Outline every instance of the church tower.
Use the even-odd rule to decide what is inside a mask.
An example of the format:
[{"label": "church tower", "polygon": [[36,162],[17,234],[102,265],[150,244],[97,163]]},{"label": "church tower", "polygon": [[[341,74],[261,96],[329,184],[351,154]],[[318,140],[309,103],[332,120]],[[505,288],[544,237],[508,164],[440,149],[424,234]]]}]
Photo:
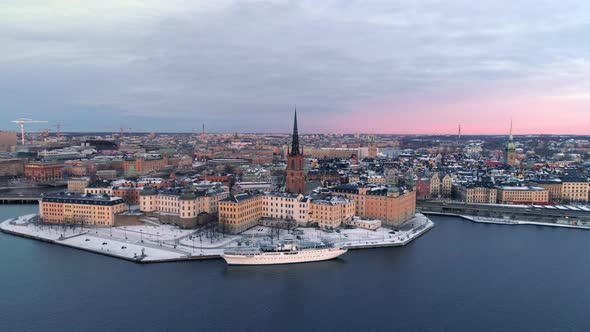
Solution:
[{"label": "church tower", "polygon": [[368,157],[372,159],[376,159],[377,155],[377,147],[375,141],[375,136],[371,136],[369,137],[368,150]]},{"label": "church tower", "polygon": [[299,144],[298,130],[297,125],[297,114],[295,109],[294,123],[291,146],[288,152],[287,158],[286,179],[286,191],[290,193],[299,194],[303,194],[304,192],[305,177],[304,170],[304,162],[303,151]]},{"label": "church tower", "polygon": [[512,128],[512,121],[511,119],[509,137],[504,153],[504,162],[506,165],[513,166],[515,165],[516,157],[516,150],[513,139]]}]

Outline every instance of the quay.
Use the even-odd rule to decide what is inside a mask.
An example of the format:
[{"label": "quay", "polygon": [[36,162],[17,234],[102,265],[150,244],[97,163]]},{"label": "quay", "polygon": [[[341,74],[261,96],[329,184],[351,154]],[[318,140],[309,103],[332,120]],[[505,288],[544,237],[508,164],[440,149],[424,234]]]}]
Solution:
[{"label": "quay", "polygon": [[418,201],[417,207],[420,212],[426,214],[436,214],[458,216],[469,216],[483,220],[488,219],[492,220],[496,219],[500,220],[511,221],[530,222],[550,225],[554,224],[561,225],[590,225],[590,209],[582,206],[564,205],[513,205],[491,204],[476,204],[446,201]]},{"label": "quay", "polygon": [[[0,223],[0,231],[8,234],[72,248],[142,264],[150,263],[173,262],[212,259],[218,259],[226,248],[234,247],[248,241],[265,241],[274,230],[264,226],[256,226],[238,235],[225,234],[221,236],[205,238],[200,230],[180,229],[174,226],[161,224],[152,221],[143,225],[107,227],[65,227],[61,225],[47,225],[36,222],[37,215],[31,214],[14,219],[10,219]],[[405,246],[434,227],[434,223],[422,214],[417,214],[414,218],[404,224],[396,231],[383,227],[376,230],[370,230],[355,228],[329,232],[313,228],[299,228],[303,233],[304,240],[329,240],[340,246],[350,249],[361,249]]]}]

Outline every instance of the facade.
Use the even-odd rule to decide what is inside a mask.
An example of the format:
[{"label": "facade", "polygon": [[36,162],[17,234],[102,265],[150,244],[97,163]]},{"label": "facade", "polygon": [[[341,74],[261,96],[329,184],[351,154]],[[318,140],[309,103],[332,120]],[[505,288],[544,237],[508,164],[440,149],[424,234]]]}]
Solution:
[{"label": "facade", "polygon": [[561,200],[567,202],[588,202],[589,185],[586,179],[576,177],[572,176],[567,176],[562,179],[562,183]]},{"label": "facade", "polygon": [[430,190],[431,198],[451,198],[452,194],[452,184],[453,186],[452,178],[448,173],[442,176],[438,173],[434,173],[429,182],[430,184]]},{"label": "facade", "polygon": [[38,182],[42,182],[62,180],[63,178],[63,165],[59,164],[32,163],[25,165],[25,175],[27,179]]},{"label": "facade", "polygon": [[430,182],[430,195],[432,198],[436,198],[440,197],[441,193],[441,182],[438,173],[435,173],[430,179],[429,184]]},{"label": "facade", "polygon": [[554,202],[560,202],[562,199],[562,184],[561,180],[557,179],[553,179],[555,180],[540,180],[534,181],[535,185],[536,186],[544,188],[548,190],[549,196],[549,201]]},{"label": "facade", "polygon": [[363,183],[355,183],[340,186],[332,189],[332,194],[337,195],[344,196],[356,202],[355,207],[357,216],[363,218],[380,219],[385,225],[392,226],[397,226],[414,217],[416,209],[416,191],[414,190],[401,192],[398,188],[372,185]]},{"label": "facade", "polygon": [[309,220],[309,200],[300,194],[295,194],[272,192],[271,193],[264,195],[262,201],[264,217],[273,219],[293,221],[299,225],[306,225]]},{"label": "facade", "polygon": [[339,227],[341,224],[352,221],[355,214],[355,203],[354,201],[343,196],[333,196],[322,199],[314,199],[310,204],[309,214],[312,221],[318,223],[319,228],[324,228],[333,229]]},{"label": "facade", "polygon": [[547,189],[540,187],[535,187],[531,186],[525,187],[516,187],[505,186],[501,187],[498,187],[498,204],[545,204],[549,202],[549,193]]},{"label": "facade", "polygon": [[254,192],[256,193],[246,193],[232,196],[220,201],[219,210],[219,223],[223,225],[228,232],[236,234],[244,231],[258,224],[260,220],[264,215],[262,202],[264,198],[262,193]]},{"label": "facade", "polygon": [[160,213],[160,218],[163,222],[174,223],[180,226],[187,227],[192,227],[199,223],[199,215],[203,213],[212,214],[217,214],[219,207],[219,201],[227,198],[230,194],[222,188],[215,188],[207,190],[192,191],[179,188],[163,188],[159,189],[145,185],[141,191],[138,198],[140,211],[148,213]]},{"label": "facade", "polygon": [[116,215],[127,210],[127,206],[122,198],[116,197],[69,194],[58,194],[56,195],[47,195],[42,198],[39,205],[41,219],[44,223],[59,224],[88,224],[104,226],[110,226],[114,225]]},{"label": "facade", "polygon": [[261,192],[250,192],[236,195],[220,201],[219,210],[219,222],[229,233],[240,233],[261,223],[262,218],[274,219],[284,221],[291,221],[295,224],[304,226],[311,222],[317,222],[321,228],[335,228],[344,223],[351,221],[355,213],[355,202],[345,197],[334,196],[318,199],[309,199],[300,194],[278,193],[265,194]]},{"label": "facade", "polygon": [[24,160],[20,159],[0,159],[0,177],[13,177],[22,176],[24,173]]},{"label": "facade", "polygon": [[15,150],[17,143],[17,136],[16,132],[12,131],[0,131],[0,152],[10,152]]},{"label": "facade", "polygon": [[164,156],[165,157],[143,157],[137,158],[133,160],[124,160],[122,167],[125,174],[145,174],[161,170],[168,166],[168,157]]},{"label": "facade", "polygon": [[67,184],[67,189],[69,193],[77,193],[81,194],[85,193],[85,188],[89,185],[90,179],[85,177],[81,178],[72,178],[68,179]]},{"label": "facade", "polygon": [[112,190],[112,194],[115,196],[123,198],[128,205],[139,205],[140,203],[140,192],[141,192],[143,188],[141,187],[113,187]]},{"label": "facade", "polygon": [[297,115],[295,111],[294,123],[291,148],[288,153],[287,159],[286,178],[286,192],[293,194],[303,194],[305,189],[305,180],[304,161],[303,150],[300,148],[299,141],[297,123]]},{"label": "facade", "polygon": [[475,203],[492,204],[496,204],[497,200],[497,189],[491,186],[479,184],[474,184],[472,185],[467,185],[455,186],[455,194],[458,200],[467,203]]},{"label": "facade", "polygon": [[109,182],[102,181],[98,181],[90,184],[86,187],[84,189],[84,193],[88,195],[113,195],[113,188]]}]

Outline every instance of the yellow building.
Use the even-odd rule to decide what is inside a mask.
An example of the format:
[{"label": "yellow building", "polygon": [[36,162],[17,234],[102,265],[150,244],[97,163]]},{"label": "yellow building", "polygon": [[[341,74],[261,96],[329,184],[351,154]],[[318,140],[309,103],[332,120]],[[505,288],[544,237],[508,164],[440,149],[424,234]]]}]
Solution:
[{"label": "yellow building", "polygon": [[562,199],[562,182],[558,179],[554,179],[556,180],[542,180],[534,181],[536,186],[541,187],[548,190],[549,197],[549,201],[556,202],[563,200]]},{"label": "yellow building", "polygon": [[547,189],[540,187],[534,187],[530,186],[526,187],[515,187],[505,186],[498,188],[498,203],[503,204],[526,204],[545,203],[549,202],[549,193]]},{"label": "yellow building", "polygon": [[195,225],[199,214],[204,213],[213,214],[218,212],[219,201],[229,197],[229,193],[221,188],[214,188],[207,190],[195,191],[185,190],[181,188],[165,188],[157,189],[147,185],[140,193],[139,198],[139,205],[140,211],[148,213],[159,213],[163,216],[166,216],[166,222],[176,223],[175,218],[179,218],[180,225],[184,227],[191,227]]},{"label": "yellow building", "polygon": [[219,222],[229,233],[239,233],[260,224],[262,218],[268,218],[280,221],[292,221],[301,226],[316,222],[323,228],[335,228],[352,219],[355,213],[355,202],[344,197],[332,196],[321,199],[310,199],[300,195],[284,193],[276,193],[264,194],[260,192],[251,192],[233,196],[220,201],[219,214]]},{"label": "yellow building", "polygon": [[497,189],[491,186],[479,185],[467,185],[455,186],[456,190],[455,190],[458,201],[459,200],[466,203],[474,203],[495,204],[497,201]]},{"label": "yellow building", "polygon": [[83,195],[75,194],[56,194],[44,196],[40,201],[39,207],[41,219],[44,223],[63,224],[88,224],[104,226],[110,226],[114,225],[116,215],[127,210],[127,205],[123,199],[119,197]]},{"label": "yellow building", "polygon": [[319,227],[332,229],[338,227],[343,223],[352,221],[352,220],[355,215],[355,202],[352,200],[342,196],[333,196],[323,199],[314,199],[310,204],[310,218],[313,222],[317,222]]},{"label": "yellow building", "polygon": [[260,220],[264,215],[263,206],[264,195],[260,193],[245,193],[229,197],[219,202],[219,223],[230,233],[240,233],[258,224]]},{"label": "yellow building", "polygon": [[566,177],[562,179],[561,194],[561,200],[568,202],[588,202],[588,197],[589,185],[587,181],[583,178],[571,177]]}]

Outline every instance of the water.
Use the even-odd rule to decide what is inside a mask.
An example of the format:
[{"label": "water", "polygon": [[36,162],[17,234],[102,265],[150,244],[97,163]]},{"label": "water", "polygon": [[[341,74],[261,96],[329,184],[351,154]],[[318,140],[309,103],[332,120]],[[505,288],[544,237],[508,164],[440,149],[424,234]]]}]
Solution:
[{"label": "water", "polygon": [[[320,263],[285,266],[255,267],[228,267],[220,260],[213,261],[141,265],[36,241],[0,234],[0,331],[42,330],[47,331],[112,331],[133,330],[152,331],[175,330],[324,331],[328,330],[349,331],[514,331],[589,331],[590,323],[585,316],[590,304],[590,269],[586,254],[590,248],[590,231],[539,227],[477,224],[454,218],[433,217],[437,226],[409,246],[398,248],[351,251],[339,260]],[[34,205],[16,206],[2,205],[0,209],[0,220],[36,210]]]}]

